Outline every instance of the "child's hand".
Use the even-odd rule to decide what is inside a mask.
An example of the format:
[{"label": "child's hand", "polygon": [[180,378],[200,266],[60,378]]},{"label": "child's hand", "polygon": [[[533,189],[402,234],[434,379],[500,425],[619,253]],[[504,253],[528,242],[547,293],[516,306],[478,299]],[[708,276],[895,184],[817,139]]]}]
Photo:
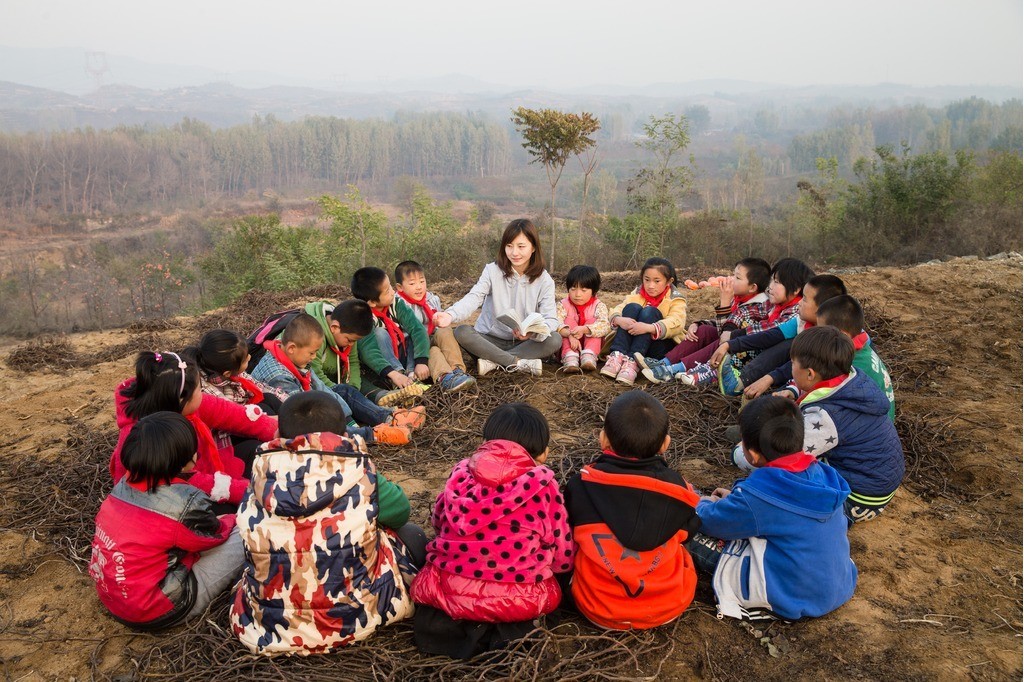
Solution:
[{"label": "child's hand", "polygon": [[634,323],[628,330],[630,335],[634,336],[653,333],[656,327],[652,324],[634,321]]},{"label": "child's hand", "polygon": [[728,343],[722,343],[715,351],[709,360],[709,364],[713,367],[717,368],[728,353]]},{"label": "child's hand", "polygon": [[558,331],[559,335],[565,338],[569,338],[573,333],[567,325],[559,328]]},{"label": "child's hand", "polygon": [[719,343],[727,343],[731,338],[731,331],[725,331],[720,334]]},{"label": "child's hand", "polygon": [[744,389],[744,395],[749,399],[753,399],[761,395],[772,388],[773,381],[770,375],[766,375],[752,383]]},{"label": "child's hand", "polygon": [[720,283],[720,306],[723,307],[729,305],[731,305],[734,297],[734,279],[731,277],[723,279]]},{"label": "child's hand", "polygon": [[579,339],[574,336],[570,336],[568,340],[569,340],[570,349],[579,352],[581,349],[581,343]]},{"label": "child's hand", "polygon": [[403,388],[412,384],[414,381],[403,373],[393,369],[388,375],[389,379],[396,388]]},{"label": "child's hand", "polygon": [[627,317],[617,316],[613,322],[614,325],[626,331],[630,331],[634,326],[638,324],[637,320]]},{"label": "child's hand", "polygon": [[452,318],[450,314],[446,312],[439,312],[434,315],[433,320],[434,325],[439,328],[445,328],[451,325],[452,321]]},{"label": "child's hand", "polygon": [[715,500],[719,500],[723,499],[728,496],[732,492],[728,489],[722,488],[717,488],[711,493],[711,498]]},{"label": "child's hand", "polygon": [[684,340],[695,342],[699,339],[696,334],[698,327],[697,323],[692,323],[687,329],[684,335]]},{"label": "child's hand", "polygon": [[430,373],[428,365],[424,364],[416,364],[414,371],[417,380],[424,381],[430,377]]},{"label": "child's hand", "polygon": [[781,397],[792,401],[796,401],[796,397],[791,391],[787,390],[782,390],[773,392],[772,395],[776,397]]}]

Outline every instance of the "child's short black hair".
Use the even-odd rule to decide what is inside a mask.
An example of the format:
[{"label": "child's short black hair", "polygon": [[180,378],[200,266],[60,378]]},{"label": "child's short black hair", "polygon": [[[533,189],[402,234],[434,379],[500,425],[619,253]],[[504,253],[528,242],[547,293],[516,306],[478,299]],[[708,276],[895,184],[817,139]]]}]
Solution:
[{"label": "child's short black hair", "polygon": [[601,281],[600,273],[596,267],[588,265],[577,265],[572,267],[566,275],[565,282],[567,290],[577,286],[581,288],[588,288],[592,290],[592,294],[596,295],[600,289]]},{"label": "child's short black hair", "polygon": [[299,346],[308,346],[318,339],[323,339],[324,335],[323,327],[315,317],[304,312],[299,312],[287,325],[281,335],[282,346],[292,342]]},{"label": "child's short black hair", "polygon": [[382,287],[387,275],[384,270],[376,267],[368,266],[359,269],[353,274],[350,287],[353,297],[367,302],[379,300],[382,291]]},{"label": "child's short black hair", "polygon": [[404,282],[405,278],[413,274],[424,273],[423,267],[417,262],[413,260],[401,261],[395,268],[394,275],[394,284],[401,284]]},{"label": "child's short black hair", "polygon": [[752,448],[767,460],[772,461],[780,457],[802,451],[804,438],[804,425],[802,415],[795,402],[782,397],[768,395],[759,397],[746,405],[739,415],[740,429],[743,442],[748,448]]},{"label": "child's short black hair", "polygon": [[208,376],[219,375],[225,372],[237,372],[248,355],[248,346],[246,340],[238,334],[230,330],[216,329],[208,332],[202,337],[198,345],[186,348],[183,352],[188,356],[193,357],[201,372]]},{"label": "child's short black hair", "polygon": [[607,410],[604,423],[604,432],[614,452],[621,457],[640,459],[651,457],[658,454],[668,434],[669,424],[668,414],[661,402],[646,392],[639,390],[631,390],[620,395],[612,401]]},{"label": "child's short black hair", "polygon": [[282,404],[278,417],[278,427],[281,438],[293,438],[307,433],[328,432],[344,436],[347,419],[340,402],[323,391],[306,391],[292,394]]},{"label": "child's short black hair", "polygon": [[535,459],[548,448],[550,433],[548,422],[542,413],[534,407],[525,403],[506,403],[495,409],[486,420],[483,427],[483,439],[488,440],[507,440],[520,444]]},{"label": "child's short black hair", "polygon": [[364,338],[373,331],[373,317],[370,307],[365,301],[356,299],[349,299],[338,304],[333,310],[330,317],[338,323],[342,333],[354,334]]},{"label": "child's short black hair", "polygon": [[195,362],[187,362],[189,356],[168,351],[160,352],[143,351],[138,354],[135,366],[135,381],[130,383],[121,391],[121,395],[126,398],[125,412],[130,418],[137,419],[162,411],[180,412],[200,384],[200,376]]},{"label": "child's short black hair", "polygon": [[642,287],[643,273],[648,269],[655,269],[668,279],[670,286],[674,286],[678,280],[677,279],[676,270],[670,261],[664,258],[658,257],[651,257],[645,261],[640,270],[640,284]]},{"label": "child's short black hair", "polygon": [[784,287],[788,299],[801,293],[804,285],[815,275],[812,269],[800,260],[793,258],[783,258],[776,262],[772,268],[771,275],[776,281]]},{"label": "child's short black hair", "polygon": [[851,368],[855,351],[851,339],[833,326],[820,326],[807,329],[797,335],[790,348],[790,356],[793,361],[798,361],[802,367],[812,369],[819,374],[822,380],[828,380],[840,375],[849,373]]},{"label": "child's short black hair", "polygon": [[756,286],[758,294],[766,291],[770,283],[772,271],[771,267],[765,259],[751,257],[745,258],[737,262],[734,267],[742,267],[745,269],[748,281]]},{"label": "child's short black hair", "polygon": [[820,324],[837,328],[852,337],[856,336],[867,329],[862,306],[856,298],[850,295],[841,295],[830,299],[819,306],[817,313],[817,317]]},{"label": "child's short black hair", "polygon": [[808,280],[806,284],[814,288],[815,292],[814,302],[819,306],[823,303],[837,296],[845,295],[847,292],[846,287],[842,279],[837,276],[829,274],[821,274],[813,277]]},{"label": "child's short black hair", "polygon": [[125,440],[120,453],[120,460],[127,472],[128,482],[145,483],[150,493],[160,484],[169,484],[173,478],[179,474],[197,452],[198,440],[195,430],[189,421],[178,412],[160,411],[141,418],[132,428]]}]

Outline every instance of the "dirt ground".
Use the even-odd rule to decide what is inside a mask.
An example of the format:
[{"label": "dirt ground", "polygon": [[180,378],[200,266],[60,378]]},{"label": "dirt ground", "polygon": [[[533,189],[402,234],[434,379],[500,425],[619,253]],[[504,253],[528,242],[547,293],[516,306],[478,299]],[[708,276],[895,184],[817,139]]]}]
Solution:
[{"label": "dirt ground", "polygon": [[[716,620],[710,588],[702,584],[693,607],[676,623],[643,635],[605,635],[569,616],[560,636],[528,669],[452,663],[417,657],[408,627],[401,624],[359,646],[313,661],[255,659],[227,635],[224,602],[212,609],[207,622],[159,636],[134,634],[103,613],[85,569],[95,510],[109,485],[105,465],[115,438],[112,388],[130,373],[135,350],[180,346],[215,325],[244,330],[286,300],[254,294],[233,308],[204,316],[0,347],[4,393],[0,400],[0,477],[4,482],[0,505],[0,676],[8,680],[77,679],[265,679],[374,678],[443,679],[535,675],[542,679],[595,677],[687,679],[1022,679],[1022,265],[1018,255],[994,260],[960,259],[905,268],[863,268],[839,273],[866,307],[876,347],[891,368],[896,386],[898,425],[909,463],[906,483],[882,518],[854,527],[849,534],[860,581],[851,602],[825,618],[755,631],[736,622]],[[483,378],[477,395],[426,397],[433,423],[416,434],[413,447],[376,451],[379,467],[404,487],[414,506],[414,519],[425,524],[428,507],[453,464],[473,450],[486,412],[501,402],[524,398],[545,411],[553,426],[551,466],[563,477],[598,452],[594,438],[603,408],[621,387],[595,376],[563,378],[546,365],[544,377]],[[639,384],[663,400],[673,416],[671,461],[696,487],[709,488],[735,480],[722,430],[735,416],[736,404],[707,390]],[[716,293],[705,291],[690,293],[690,319],[710,316]],[[616,301],[631,277],[607,277],[605,300]],[[438,286],[449,303],[469,287],[452,282]]]}]

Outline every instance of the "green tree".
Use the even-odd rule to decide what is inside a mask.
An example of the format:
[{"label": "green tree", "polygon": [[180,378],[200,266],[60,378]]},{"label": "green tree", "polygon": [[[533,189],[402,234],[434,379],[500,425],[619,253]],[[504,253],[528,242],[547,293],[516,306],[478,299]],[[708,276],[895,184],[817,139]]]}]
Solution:
[{"label": "green tree", "polygon": [[343,253],[357,255],[358,267],[365,267],[367,263],[367,254],[371,252],[377,256],[379,263],[387,260],[379,257],[387,252],[389,244],[387,216],[381,211],[373,209],[363,197],[357,187],[349,185],[344,200],[328,195],[323,195],[318,200],[323,218],[331,222],[330,235],[340,246]]}]

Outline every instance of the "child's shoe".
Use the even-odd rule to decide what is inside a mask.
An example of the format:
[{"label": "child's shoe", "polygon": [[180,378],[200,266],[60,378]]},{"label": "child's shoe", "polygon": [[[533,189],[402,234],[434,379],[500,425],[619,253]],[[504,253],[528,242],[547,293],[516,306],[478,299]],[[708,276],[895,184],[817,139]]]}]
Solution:
[{"label": "child's shoe", "polygon": [[583,371],[588,372],[592,372],[597,370],[598,357],[590,351],[584,351],[581,355],[580,366]]},{"label": "child's shoe", "polygon": [[489,360],[479,358],[477,363],[478,371],[478,376],[482,377],[491,372],[500,369],[505,369],[498,364]]},{"label": "child's shoe", "polygon": [[743,452],[742,444],[740,443],[733,448],[732,457],[734,464],[741,470],[750,472],[754,471],[754,467],[747,460]]},{"label": "child's shoe", "polygon": [[712,383],[717,377],[715,369],[706,363],[699,363],[689,371],[675,376],[683,385],[696,386]]},{"label": "child's shoe", "polygon": [[737,396],[741,394],[744,388],[739,369],[735,367],[732,360],[732,356],[727,354],[723,359],[718,370],[719,384],[722,394],[726,396]]},{"label": "child's shoe", "polygon": [[609,354],[604,366],[600,371],[601,376],[602,375],[615,380],[623,365],[626,360],[626,356],[618,351],[614,351]]},{"label": "child's shoe", "polygon": [[565,355],[563,358],[561,369],[565,374],[578,374],[582,372],[580,364],[580,356],[573,353]]},{"label": "child's shoe", "polygon": [[616,382],[630,386],[634,385],[638,372],[638,365],[635,360],[626,359],[623,363],[616,377]]},{"label": "child's shoe", "polygon": [[517,371],[530,374],[534,376],[542,376],[542,359],[519,359],[514,368]]},{"label": "child's shoe", "polygon": [[468,388],[476,383],[474,379],[459,369],[453,369],[452,371],[443,375],[437,383],[442,390],[452,392]]},{"label": "child's shoe", "polygon": [[379,444],[385,445],[400,446],[410,443],[410,430],[406,427],[389,425],[385,423],[376,425],[373,429],[374,441]]},{"label": "child's shoe", "polygon": [[386,407],[396,404],[409,404],[415,401],[415,399],[423,395],[429,387],[419,382],[415,382],[405,387],[387,392],[378,399],[378,405]]},{"label": "child's shoe", "polygon": [[685,366],[682,362],[672,366],[667,360],[660,360],[643,356],[641,353],[637,352],[634,357],[644,377],[653,383],[666,383],[672,381],[678,373],[685,371]]},{"label": "child's shoe", "polygon": [[394,410],[390,416],[388,421],[391,426],[402,427],[406,428],[410,431],[420,428],[426,423],[426,411],[424,406],[421,405],[410,408],[402,408]]}]

